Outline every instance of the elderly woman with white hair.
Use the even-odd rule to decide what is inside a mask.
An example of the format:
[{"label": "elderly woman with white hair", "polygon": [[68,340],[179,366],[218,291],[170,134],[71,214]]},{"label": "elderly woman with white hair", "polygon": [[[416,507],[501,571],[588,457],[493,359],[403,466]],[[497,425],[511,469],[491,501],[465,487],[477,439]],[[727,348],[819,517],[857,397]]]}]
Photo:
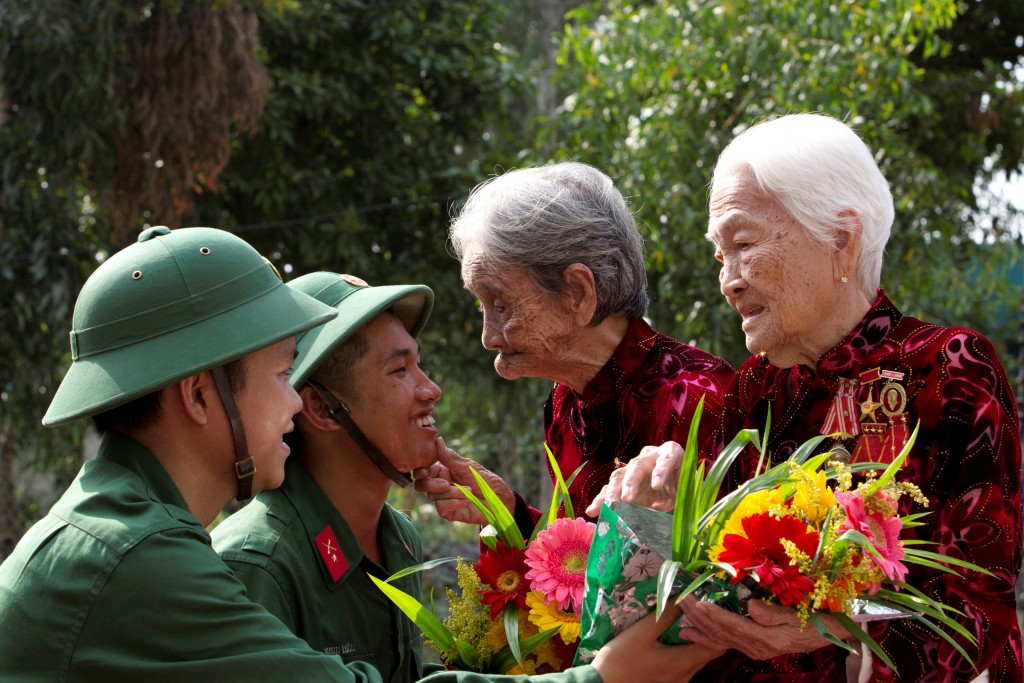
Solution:
[{"label": "elderly woman with white hair", "polygon": [[[902,538],[932,541],[936,552],[978,564],[992,575],[966,571],[962,577],[912,564],[905,581],[964,613],[960,620],[978,644],[961,643],[978,668],[972,668],[950,645],[911,620],[873,623],[868,630],[897,665],[900,681],[1022,681],[1021,640],[1015,609],[1014,582],[1021,564],[1021,454],[1017,410],[1011,386],[989,340],[964,327],[943,327],[903,315],[879,287],[883,251],[894,216],[892,194],[869,149],[848,126],[828,116],[799,114],[762,122],[739,135],[724,151],[716,166],[711,189],[708,237],[714,245],[723,295],[740,316],[751,357],[738,371],[727,399],[721,433],[727,438],[742,428],[763,429],[771,411],[768,451],[774,463],[787,457],[798,444],[815,435],[842,432],[854,435],[833,445],[855,461],[889,461],[908,439],[908,429],[919,423],[920,431],[900,478],[918,485],[930,501],[923,527],[903,530]],[[752,621],[703,602],[686,609],[693,642],[728,644],[748,657],[726,656],[712,663],[696,680],[819,682],[848,680],[863,681],[893,681],[894,672],[868,652],[858,661],[844,662],[845,651],[825,643],[813,628],[800,631],[798,618],[786,609],[751,605]],[[598,499],[638,500],[666,509],[663,487],[677,476],[682,449],[671,443],[647,450],[619,473]],[[745,453],[733,467],[732,487],[753,475],[757,454]],[[904,496],[900,514],[922,511]]]},{"label": "elderly woman with white hair", "polygon": [[[709,454],[721,407],[721,394],[734,372],[724,360],[658,333],[644,320],[648,299],[642,237],[626,202],[607,175],[586,164],[569,162],[507,172],[476,187],[452,224],[450,235],[466,288],[479,300],[483,319],[482,346],[497,353],[494,368],[503,378],[542,377],[555,382],[544,406],[544,437],[565,476],[583,467],[569,488],[573,508],[581,513],[608,480],[612,470],[634,457],[642,447],[686,438],[694,410],[703,396],[705,402],[700,434],[705,455]],[[452,521],[483,522],[483,518],[449,482],[476,486],[468,467],[482,471],[528,531],[539,515],[494,474],[440,446],[440,462],[428,471],[417,471],[417,489],[430,493],[441,516]]]}]

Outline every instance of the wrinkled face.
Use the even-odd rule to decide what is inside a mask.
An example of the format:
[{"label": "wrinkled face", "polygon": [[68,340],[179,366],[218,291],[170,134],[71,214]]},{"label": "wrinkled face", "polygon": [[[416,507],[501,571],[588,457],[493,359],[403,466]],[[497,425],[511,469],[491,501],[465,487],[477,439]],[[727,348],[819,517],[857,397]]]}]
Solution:
[{"label": "wrinkled face", "polygon": [[507,379],[526,377],[539,377],[556,381],[562,375],[568,354],[578,335],[578,330],[559,298],[542,290],[533,283],[524,270],[516,269],[498,271],[485,267],[480,257],[468,254],[464,257],[462,271],[465,288],[477,297],[483,317],[482,343],[485,348],[499,352],[493,363],[498,374]]},{"label": "wrinkled face", "polygon": [[395,468],[406,474],[415,468],[427,467],[436,461],[435,439],[438,431],[434,425],[434,404],[440,399],[441,390],[419,366],[419,347],[397,318],[389,311],[378,316],[361,329],[369,348],[366,354],[356,360],[351,369],[352,388],[335,387],[336,394],[350,407],[352,419]]},{"label": "wrinkled face", "polygon": [[764,353],[778,367],[790,367],[798,363],[813,366],[833,342],[835,331],[828,320],[836,313],[837,289],[833,263],[834,247],[809,238],[808,233],[778,202],[761,192],[749,167],[743,165],[718,170],[709,206],[709,239],[715,244],[715,257],[722,265],[720,273],[721,290],[731,307],[741,314],[747,348],[753,353]]},{"label": "wrinkled face", "polygon": [[280,487],[284,478],[284,463],[290,452],[289,448],[282,440],[283,435],[294,428],[292,417],[302,408],[301,400],[288,381],[288,371],[296,358],[296,345],[292,337],[250,354],[244,358],[245,381],[241,391],[236,394],[235,399],[245,432],[249,454],[254,459],[256,470],[253,481],[253,495],[261,490]]}]

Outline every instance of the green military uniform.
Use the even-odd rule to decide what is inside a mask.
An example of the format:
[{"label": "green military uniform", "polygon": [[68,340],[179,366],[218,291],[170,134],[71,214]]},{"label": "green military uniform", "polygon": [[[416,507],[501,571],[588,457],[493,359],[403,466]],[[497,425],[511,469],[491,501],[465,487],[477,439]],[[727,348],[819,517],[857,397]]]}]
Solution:
[{"label": "green military uniform", "polygon": [[317,655],[262,608],[245,598],[245,588],[211,549],[209,536],[191,512],[169,475],[146,448],[126,437],[113,433],[104,436],[97,459],[87,462],[71,486],[43,520],[34,526],[0,568],[0,679],[7,681],[100,681],[133,680],[159,681],[294,680],[380,681],[376,671],[365,665],[342,666],[338,659]]},{"label": "green military uniform", "polygon": [[[211,548],[208,534],[190,511],[171,478],[147,449],[128,438],[111,432],[104,437],[96,460],[88,462],[48,515],[31,529],[0,568],[0,680],[48,683],[137,681],[178,683],[278,681],[333,681],[378,683],[381,679],[376,670],[364,662],[342,663],[341,659],[315,652],[260,606],[247,599],[245,587]],[[523,683],[527,678],[446,672],[427,677],[428,683]],[[600,683],[600,676],[589,666],[538,679],[559,683]]]},{"label": "green military uniform", "polygon": [[[287,461],[285,482],[281,488],[260,493],[254,501],[219,525],[212,533],[214,547],[248,589],[249,598],[265,607],[316,650],[340,656],[345,662],[363,661],[375,665],[386,682],[401,683],[418,680],[422,675],[422,635],[412,622],[370,581],[369,574],[382,578],[422,561],[421,539],[409,519],[389,506],[383,508],[378,531],[384,564],[383,568],[365,556],[345,521],[297,456]],[[419,600],[422,591],[419,573],[397,580],[396,585]]]}]

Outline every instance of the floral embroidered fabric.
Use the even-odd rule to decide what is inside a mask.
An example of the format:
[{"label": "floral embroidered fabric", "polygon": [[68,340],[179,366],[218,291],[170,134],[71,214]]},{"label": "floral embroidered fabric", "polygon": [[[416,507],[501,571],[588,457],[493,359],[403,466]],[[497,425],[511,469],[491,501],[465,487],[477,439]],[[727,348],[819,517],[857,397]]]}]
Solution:
[{"label": "floral embroidered fabric", "polygon": [[686,345],[655,331],[642,318],[631,322],[622,341],[611,358],[581,394],[564,385],[555,385],[545,405],[545,438],[566,478],[582,464],[586,465],[569,488],[576,514],[581,514],[608,481],[617,459],[626,463],[638,454],[642,447],[672,440],[685,444],[693,414],[702,396],[705,400],[700,429],[701,443],[711,447],[721,411],[723,394],[733,376],[733,370],[727,362],[698,348]]},{"label": "floral embroidered fabric", "polygon": [[[960,327],[945,328],[903,315],[879,289],[877,299],[863,321],[813,368],[802,366],[781,370],[757,355],[743,364],[725,401],[721,434],[727,439],[743,428],[764,429],[769,405],[772,411],[769,447],[773,463],[789,455],[797,445],[821,431],[842,379],[854,379],[874,368],[904,373],[909,428],[921,422],[913,452],[902,470],[902,478],[920,486],[930,503],[924,526],[903,531],[903,538],[921,538],[938,543],[928,549],[972,562],[992,571],[992,577],[971,573],[960,579],[914,564],[906,580],[966,614],[962,621],[977,638],[978,646],[963,645],[992,682],[1022,681],[1021,639],[1016,616],[1014,586],[1021,563],[1021,446],[1017,408],[1009,382],[990,342],[975,331]],[[899,668],[899,681],[970,681],[978,675],[948,644],[935,638],[928,630],[907,620],[873,624],[870,631]],[[845,655],[839,648],[829,647],[807,654],[785,656],[762,662],[749,660],[730,652],[693,680],[780,681],[799,683],[846,680]],[[755,453],[745,453],[734,467],[726,491],[751,476],[758,460]],[[870,681],[894,681],[892,671],[875,659]],[[912,500],[903,500],[901,514],[909,513]],[[859,401],[865,400],[869,388],[862,386]]]}]

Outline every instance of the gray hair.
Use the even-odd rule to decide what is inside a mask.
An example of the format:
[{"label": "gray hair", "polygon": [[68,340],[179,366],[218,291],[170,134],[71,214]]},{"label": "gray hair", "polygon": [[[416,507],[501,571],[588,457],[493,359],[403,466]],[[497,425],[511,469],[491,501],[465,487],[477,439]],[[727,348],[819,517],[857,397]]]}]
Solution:
[{"label": "gray hair", "polygon": [[792,114],[761,122],[740,134],[725,148],[716,165],[715,173],[738,164],[748,164],[762,190],[777,200],[806,230],[813,239],[832,244],[839,233],[852,230],[844,214],[855,213],[862,227],[858,273],[868,296],[873,299],[880,281],[883,252],[890,235],[894,212],[891,189],[867,146],[850,127],[835,118],[818,114]]},{"label": "gray hair", "polygon": [[563,271],[571,264],[580,263],[588,267],[594,276],[598,304],[590,324],[598,324],[610,315],[620,314],[629,319],[641,318],[647,310],[648,300],[643,239],[625,200],[608,176],[592,166],[576,162],[566,162],[539,167],[514,170],[485,181],[473,190],[461,211],[452,221],[449,234],[455,254],[462,262],[468,253],[478,257],[486,267],[498,270],[521,268],[541,290],[556,295],[564,293]]}]

